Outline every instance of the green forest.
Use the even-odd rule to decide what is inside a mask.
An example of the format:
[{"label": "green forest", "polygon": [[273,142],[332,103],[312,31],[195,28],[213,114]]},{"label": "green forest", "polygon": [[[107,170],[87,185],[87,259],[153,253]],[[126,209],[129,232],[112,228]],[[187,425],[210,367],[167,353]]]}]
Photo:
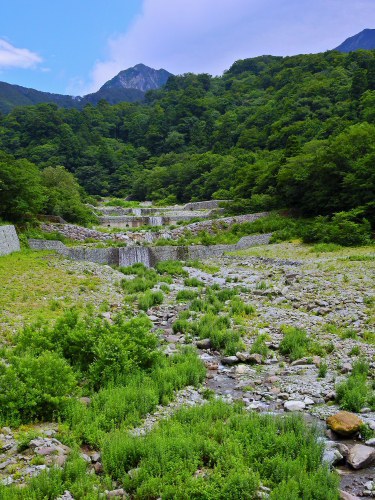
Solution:
[{"label": "green forest", "polygon": [[[80,203],[86,194],[103,196],[130,197],[135,200],[182,202],[214,198],[235,200],[231,206],[234,212],[288,208],[303,216],[327,215],[352,210],[375,223],[375,51],[360,50],[347,54],[331,51],[324,53],[289,57],[265,56],[236,61],[220,78],[205,74],[188,74],[170,77],[164,88],[148,92],[145,102],[110,105],[103,100],[95,107],[89,104],[82,110],[59,108],[53,104],[19,107],[0,118],[0,217],[12,220],[42,212],[63,215],[69,220],[86,221],[89,217]],[[68,191],[74,199],[64,203]],[[66,205],[70,206],[70,213],[63,213]],[[50,185],[57,186],[51,194]]]}]

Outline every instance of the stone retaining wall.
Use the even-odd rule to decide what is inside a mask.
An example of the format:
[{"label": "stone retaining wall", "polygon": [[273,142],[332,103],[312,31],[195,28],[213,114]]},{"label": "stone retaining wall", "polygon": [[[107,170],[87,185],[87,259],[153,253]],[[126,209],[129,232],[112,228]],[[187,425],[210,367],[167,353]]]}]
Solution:
[{"label": "stone retaining wall", "polygon": [[210,209],[219,208],[219,203],[227,202],[229,200],[208,200],[210,201],[192,202],[188,203],[184,205],[183,209],[186,210],[195,210]]},{"label": "stone retaining wall", "polygon": [[19,239],[14,226],[12,225],[5,225],[0,227],[0,256],[7,255],[13,252],[20,250],[20,244]]},{"label": "stone retaining wall", "polygon": [[117,265],[126,267],[136,263],[142,263],[149,267],[154,267],[159,261],[174,260],[187,260],[204,259],[217,256],[221,256],[226,252],[239,250],[253,246],[259,245],[268,244],[272,234],[257,235],[244,237],[237,244],[229,245],[216,245],[206,246],[202,245],[182,246],[166,246],[144,247],[138,246],[114,248],[112,247],[101,249],[81,247],[68,247],[59,241],[47,240],[37,240],[33,239],[29,240],[30,247],[34,249],[47,250],[54,250],[60,254],[75,260],[91,261],[103,264]]},{"label": "stone retaining wall", "polygon": [[71,224],[42,224],[42,230],[48,232],[58,232],[68,238],[78,241],[83,241],[88,238],[92,238],[101,241],[120,241],[128,244],[143,243],[151,243],[161,238],[170,239],[177,239],[185,234],[185,231],[189,231],[194,237],[201,231],[205,231],[213,235],[219,229],[229,228],[234,224],[240,224],[246,222],[252,222],[258,219],[270,215],[266,212],[260,213],[248,214],[244,215],[220,218],[213,220],[206,220],[194,223],[171,230],[166,229],[158,232],[141,231],[137,232],[129,231],[125,232],[107,233],[94,230]]}]

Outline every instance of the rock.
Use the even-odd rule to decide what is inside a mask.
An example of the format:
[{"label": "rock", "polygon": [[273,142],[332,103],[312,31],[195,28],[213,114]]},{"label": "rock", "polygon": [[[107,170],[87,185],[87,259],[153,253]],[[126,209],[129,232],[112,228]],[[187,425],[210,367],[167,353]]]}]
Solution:
[{"label": "rock", "polygon": [[341,454],[337,449],[332,448],[330,449],[326,449],[323,454],[322,461],[327,463],[330,466],[334,465],[342,461],[344,457]]},{"label": "rock", "polygon": [[317,365],[315,366],[320,366],[321,362],[321,357],[316,355],[314,356],[313,357],[313,364]]},{"label": "rock", "polygon": [[250,355],[249,353],[243,352],[238,352],[237,351],[236,356],[241,362],[248,362]]},{"label": "rock", "polygon": [[325,402],[332,401],[336,399],[336,392],[334,391],[329,391],[329,393],[328,391],[324,397]]},{"label": "rock", "polygon": [[307,358],[301,358],[296,360],[291,363],[291,366],[307,365],[311,364],[311,359]]},{"label": "rock", "polygon": [[350,449],[349,454],[347,460],[350,465],[355,469],[359,469],[364,468],[372,463],[375,459],[375,449],[371,447],[364,445],[360,444],[356,444]]},{"label": "rock", "polygon": [[238,363],[239,361],[240,360],[236,357],[238,356],[226,356],[221,359],[222,364],[227,365],[234,365]]},{"label": "rock", "polygon": [[348,456],[349,452],[349,448],[344,443],[336,442],[335,441],[335,446],[338,450],[342,456],[346,458]]},{"label": "rock", "polygon": [[343,365],[341,369],[341,373],[344,374],[348,373],[352,371],[352,365],[350,363],[347,363],[343,364]]},{"label": "rock", "polygon": [[96,474],[100,474],[102,473],[104,469],[103,470],[103,466],[100,462],[96,462],[93,466],[94,469]]},{"label": "rock", "polygon": [[286,401],[284,404],[284,409],[287,411],[293,412],[294,411],[303,411],[305,408],[305,403],[304,403],[301,401],[295,401],[291,400],[293,401]]},{"label": "rock", "polygon": [[63,495],[57,498],[57,500],[74,500],[74,498],[71,493],[67,490],[65,490]]},{"label": "rock", "polygon": [[248,360],[247,362],[253,364],[262,364],[262,356],[260,354],[254,353],[249,355]]},{"label": "rock", "polygon": [[54,454],[57,450],[56,446],[55,446],[51,445],[53,446],[42,447],[35,450],[35,451],[38,455],[47,456]]},{"label": "rock", "polygon": [[346,411],[342,411],[331,416],[327,419],[327,423],[328,427],[338,434],[344,436],[350,436],[354,434],[359,431],[361,425],[363,425],[363,421],[358,417],[354,414]]},{"label": "rock", "polygon": [[87,397],[81,397],[79,400],[80,402],[86,406],[89,406],[91,403],[91,398]]},{"label": "rock", "polygon": [[5,444],[0,444],[1,448],[1,451],[5,452],[10,450],[13,446],[13,444],[11,443],[7,443]]},{"label": "rock", "polygon": [[125,497],[126,493],[125,492],[122,488],[106,492],[107,498],[120,497]]},{"label": "rock", "polygon": [[81,459],[82,457],[84,461],[88,463],[91,463],[91,459],[89,455],[88,457],[88,455],[84,453],[80,453]]},{"label": "rock", "polygon": [[375,438],[372,438],[368,440],[364,443],[368,446],[370,446],[375,447]]},{"label": "rock", "polygon": [[46,429],[42,431],[45,436],[49,437],[53,437],[56,433],[57,432],[53,429]]},{"label": "rock", "polygon": [[340,496],[340,500],[362,500],[359,497],[355,496],[352,495],[347,492],[340,490],[339,492]]},{"label": "rock", "polygon": [[100,461],[101,457],[100,453],[97,452],[95,453],[91,456],[91,461],[92,463],[96,463],[96,462]]},{"label": "rock", "polygon": [[199,349],[210,349],[211,347],[211,340],[208,338],[205,339],[197,340],[196,345]]},{"label": "rock", "polygon": [[305,397],[304,402],[307,405],[312,405],[314,404],[314,400],[308,397]]}]

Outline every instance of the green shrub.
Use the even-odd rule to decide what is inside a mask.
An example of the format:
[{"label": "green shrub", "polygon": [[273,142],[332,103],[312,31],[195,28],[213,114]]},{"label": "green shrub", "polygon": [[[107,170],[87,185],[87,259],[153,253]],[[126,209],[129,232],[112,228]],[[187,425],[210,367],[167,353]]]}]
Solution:
[{"label": "green shrub", "polygon": [[27,422],[33,419],[44,419],[51,420],[77,389],[76,379],[72,369],[64,358],[56,353],[46,351],[37,356],[27,353],[21,356],[11,356],[9,365],[2,363],[0,367],[0,420],[4,423],[15,425],[20,422]]},{"label": "green shrub", "polygon": [[197,298],[198,294],[196,291],[188,290],[180,290],[177,294],[176,296],[176,300],[179,302],[184,302],[192,300],[196,298]]},{"label": "green shrub", "polygon": [[191,331],[196,334],[202,339],[209,338],[211,341],[212,348],[223,352],[228,355],[232,355],[244,348],[244,344],[241,340],[241,333],[230,328],[231,324],[228,316],[218,316],[211,312],[201,317],[199,321],[193,323]]},{"label": "green shrub", "polygon": [[163,293],[160,291],[152,291],[148,290],[141,296],[140,296],[138,301],[139,309],[146,311],[150,308],[156,305],[159,305],[163,303],[164,297]]},{"label": "green shrub", "polygon": [[307,243],[313,243],[317,242],[324,243],[333,243],[344,246],[357,246],[369,244],[371,237],[371,225],[367,220],[361,218],[361,213],[357,210],[353,210],[348,212],[339,212],[334,214],[332,218],[321,216],[315,218],[311,223],[306,225],[303,231],[303,241]]},{"label": "green shrub", "polygon": [[184,284],[185,286],[194,287],[201,287],[205,286],[205,284],[197,278],[193,277],[194,278],[187,278],[184,280]]},{"label": "green shrub", "polygon": [[38,356],[45,351],[54,351],[62,355],[80,375],[86,377],[95,388],[115,379],[118,375],[128,373],[137,367],[150,368],[157,357],[156,349],[158,342],[157,336],[150,332],[152,325],[151,321],[145,316],[136,317],[130,320],[120,315],[115,318],[112,324],[102,318],[89,317],[81,318],[76,310],[69,310],[53,326],[43,325],[34,325],[23,330],[16,336],[16,353],[28,352]]},{"label": "green shrub", "polygon": [[352,372],[346,380],[336,386],[337,401],[342,409],[350,411],[359,412],[364,406],[368,405],[374,409],[375,407],[375,392],[369,385],[367,382],[367,378],[369,371],[369,364],[363,359],[358,359],[353,365]]},{"label": "green shrub", "polygon": [[144,416],[154,410],[157,404],[161,403],[166,404],[173,399],[175,391],[189,385],[198,386],[204,379],[206,370],[202,362],[197,356],[194,350],[187,348],[170,358],[159,357],[156,365],[149,371],[134,370],[123,377],[118,377],[116,384],[110,384],[91,397],[91,403],[89,407],[85,407],[77,401],[72,401],[65,411],[65,417],[74,433],[82,440],[94,446],[99,446],[106,433],[117,428],[125,429],[139,424]]},{"label": "green shrub", "polygon": [[[237,405],[228,405],[218,400],[199,407],[181,409],[169,419],[163,421],[144,437],[134,437],[119,431],[109,434],[103,444],[103,462],[105,470],[112,478],[121,482],[128,493],[136,498],[210,498],[225,499],[254,498],[260,484],[265,484],[272,489],[271,497],[286,500],[291,498],[338,499],[338,477],[321,463],[323,449],[322,444],[317,442],[315,431],[308,427],[301,418],[290,416],[283,418],[249,414]],[[137,474],[129,476],[127,471],[137,468]]]},{"label": "green shrub", "polygon": [[326,362],[321,362],[319,366],[318,373],[318,377],[321,378],[325,378],[328,370],[328,366]]},{"label": "green shrub", "polygon": [[230,305],[230,309],[231,315],[249,316],[255,313],[255,308],[254,306],[250,304],[246,304],[238,297],[234,297],[231,301]]},{"label": "green shrub", "polygon": [[266,343],[267,340],[269,340],[269,336],[265,334],[261,334],[259,335],[258,335],[251,347],[250,353],[256,353],[261,354],[263,358],[267,358],[269,351],[269,349]]},{"label": "green shrub", "polygon": [[169,260],[171,261],[164,261],[160,262],[156,265],[156,269],[159,274],[168,274],[175,277],[177,276],[188,277],[188,273],[187,271],[183,269],[184,264],[180,261],[175,261]]},{"label": "green shrub", "polygon": [[285,327],[284,330],[284,336],[279,349],[281,354],[286,355],[293,361],[303,357],[307,354],[308,350],[309,340],[305,331],[301,329],[293,327]]}]

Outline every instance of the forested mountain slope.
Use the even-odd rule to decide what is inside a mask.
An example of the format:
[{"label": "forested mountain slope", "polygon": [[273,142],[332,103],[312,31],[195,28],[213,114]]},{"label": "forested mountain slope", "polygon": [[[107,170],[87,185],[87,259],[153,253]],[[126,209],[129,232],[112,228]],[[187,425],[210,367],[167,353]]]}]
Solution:
[{"label": "forested mountain slope", "polygon": [[325,214],[365,205],[365,214],[372,218],[375,180],[375,51],[359,51],[346,54],[335,51],[319,54],[284,57],[265,56],[237,61],[222,77],[212,77],[206,74],[171,76],[164,88],[148,92],[144,103],[122,103],[112,106],[102,100],[97,107],[88,104],[81,112],[75,109],[58,109],[56,105],[43,104],[32,107],[19,107],[0,119],[0,149],[18,159],[25,158],[42,169],[48,166],[62,165],[75,174],[83,187],[91,194],[130,195],[135,198],[159,200],[168,197],[182,202],[213,197],[246,199],[248,208],[256,210],[283,207],[295,208],[308,215]]},{"label": "forested mountain slope", "polygon": [[159,88],[165,84],[171,74],[163,69],[157,70],[138,63],[136,66],[124,70],[107,82],[96,92],[79,97],[44,92],[24,87],[3,82],[0,82],[0,112],[7,113],[17,106],[32,105],[43,103],[50,103],[58,105],[60,107],[81,109],[88,104],[98,104],[100,100],[105,99],[108,103],[113,104],[121,102],[137,102],[143,100],[146,91]]}]

